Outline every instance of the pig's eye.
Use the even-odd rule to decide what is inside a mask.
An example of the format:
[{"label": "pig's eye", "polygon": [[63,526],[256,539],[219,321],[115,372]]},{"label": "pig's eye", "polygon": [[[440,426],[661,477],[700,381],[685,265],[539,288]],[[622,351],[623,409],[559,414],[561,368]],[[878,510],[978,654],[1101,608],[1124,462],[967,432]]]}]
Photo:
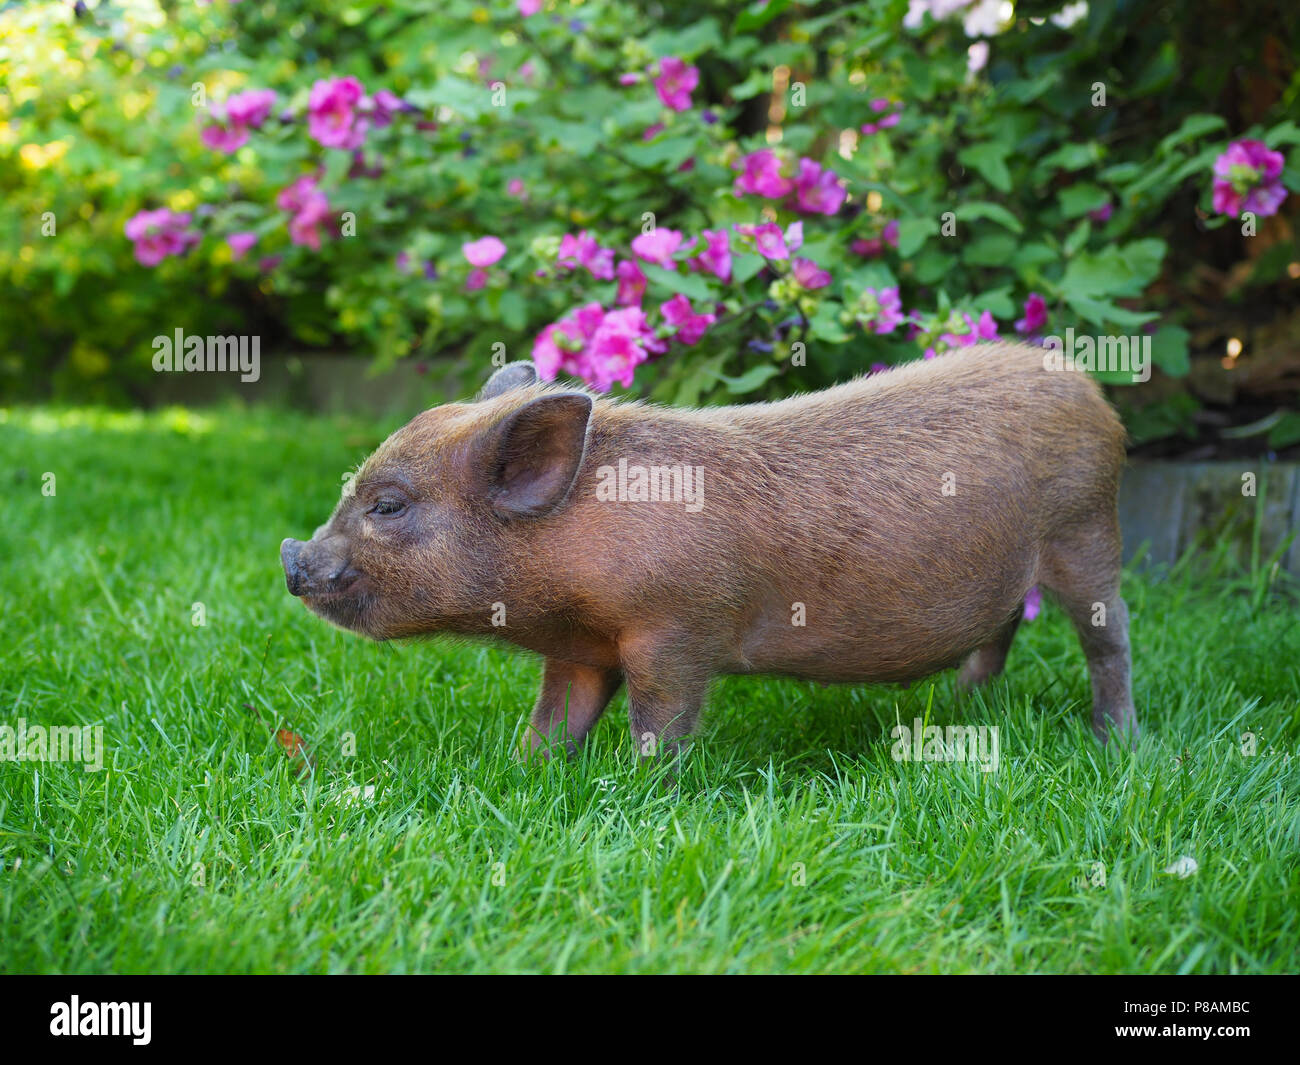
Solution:
[{"label": "pig's eye", "polygon": [[400,513],[406,508],[406,504],[397,500],[391,500],[381,499],[371,508],[370,513],[375,514],[392,516]]}]

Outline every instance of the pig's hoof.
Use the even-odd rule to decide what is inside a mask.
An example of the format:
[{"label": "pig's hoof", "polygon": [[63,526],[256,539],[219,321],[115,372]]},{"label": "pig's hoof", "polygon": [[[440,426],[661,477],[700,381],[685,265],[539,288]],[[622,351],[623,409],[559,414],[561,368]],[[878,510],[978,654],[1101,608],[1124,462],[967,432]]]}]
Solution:
[{"label": "pig's hoof", "polygon": [[1109,718],[1094,719],[1093,730],[1100,743],[1104,746],[1108,745],[1113,737],[1118,747],[1130,750],[1135,749],[1141,736],[1141,729],[1135,716],[1130,715],[1120,720],[1113,720]]},{"label": "pig's hoof", "polygon": [[577,744],[570,740],[565,740],[558,737],[551,739],[544,737],[529,735],[515,750],[513,756],[514,760],[521,763],[548,762],[554,757],[563,759],[577,755]]}]

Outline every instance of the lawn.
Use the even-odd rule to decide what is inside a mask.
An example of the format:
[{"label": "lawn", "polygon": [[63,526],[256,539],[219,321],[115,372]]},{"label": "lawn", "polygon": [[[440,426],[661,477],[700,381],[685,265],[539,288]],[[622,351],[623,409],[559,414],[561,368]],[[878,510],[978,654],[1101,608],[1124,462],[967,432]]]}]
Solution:
[{"label": "lawn", "polygon": [[[107,753],[99,773],[68,763],[0,762],[0,972],[32,972],[1282,972],[1300,969],[1300,609],[1267,564],[1243,573],[1221,556],[1190,560],[1159,583],[1129,575],[1136,701],[1146,732],[1136,752],[1099,748],[1089,732],[1084,659],[1063,615],[1051,605],[1019,634],[1005,677],[958,708],[952,673],[901,690],[734,678],[719,683],[675,792],[636,761],[621,695],[578,759],[527,766],[512,760],[541,666],[522,652],[444,642],[379,646],[326,627],[286,593],[276,551],[282,536],[308,536],[330,511],[342,477],[392,425],[230,409],[207,412],[0,411],[0,659],[1,725],[102,725]],[[931,720],[1001,726],[1001,767],[893,761],[889,729],[929,713]],[[316,765],[303,775],[279,728],[304,738]],[[1189,857],[1197,869],[1185,877],[1164,871]]]}]

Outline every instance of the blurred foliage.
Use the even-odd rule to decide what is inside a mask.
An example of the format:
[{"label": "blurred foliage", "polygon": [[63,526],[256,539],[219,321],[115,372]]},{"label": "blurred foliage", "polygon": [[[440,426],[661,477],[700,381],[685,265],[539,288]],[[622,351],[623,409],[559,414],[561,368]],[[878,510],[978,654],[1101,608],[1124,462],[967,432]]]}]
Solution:
[{"label": "blurred foliage", "polygon": [[[1152,333],[1155,363],[1166,378],[1187,375],[1196,276],[1208,268],[1232,277],[1219,291],[1247,319],[1296,306],[1295,195],[1251,237],[1211,207],[1211,166],[1232,139],[1257,138],[1289,156],[1282,183],[1299,190],[1300,24],[1289,0],[1257,4],[1250,16],[1223,2],[1096,0],[1068,30],[1053,22],[1063,5],[1022,2],[987,35],[988,63],[974,72],[962,17],[905,26],[909,2],[625,4],[604,0],[548,0],[529,18],[511,0],[269,0],[84,2],[0,5],[0,390],[105,399],[135,399],[147,391],[153,337],[181,327],[189,334],[256,333],[264,351],[351,350],[382,365],[413,357],[448,372],[472,363],[484,373],[496,345],[525,358],[539,330],[587,300],[612,306],[615,284],[553,269],[558,238],[584,229],[625,257],[646,216],[685,233],[803,217],[804,254],[832,274],[828,287],[801,292],[754,256],[742,257],[730,286],[706,274],[650,270],[647,310],[678,293],[715,305],[720,322],[694,347],[676,346],[638,370],[633,392],[675,402],[707,402],[808,390],[922,353],[902,332],[877,336],[850,321],[857,292],[898,286],[908,310],[991,312],[1006,336],[1031,291],[1047,298],[1049,332]],[[833,216],[805,214],[732,190],[740,159],[767,146],[816,160],[843,179],[849,201]],[[368,134],[362,155],[323,147],[308,135],[307,100],[314,81],[348,74],[417,108]],[[318,251],[291,243],[277,194],[304,174],[316,174],[336,220],[352,212],[356,236],[331,233]],[[193,214],[202,242],[153,268],[137,264],[123,227],[139,211],[160,207]],[[231,156],[203,146],[198,131],[229,93],[266,87],[278,93],[273,115]],[[699,68],[690,109],[667,110],[644,72],[670,55]],[[499,235],[509,249],[480,291],[467,291],[462,243]],[[901,103],[897,126],[873,135],[861,134],[875,98]],[[897,220],[899,246],[869,259],[852,249]],[[1185,430],[1184,395],[1147,424]],[[237,231],[257,234],[254,251],[236,260],[224,238]],[[807,347],[806,367],[791,362],[793,344]]]}]

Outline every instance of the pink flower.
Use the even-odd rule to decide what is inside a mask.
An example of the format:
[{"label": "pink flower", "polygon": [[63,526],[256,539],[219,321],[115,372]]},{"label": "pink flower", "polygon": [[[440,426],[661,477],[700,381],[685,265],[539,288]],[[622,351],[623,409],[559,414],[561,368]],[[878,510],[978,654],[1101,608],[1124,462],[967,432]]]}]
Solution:
[{"label": "pink flower", "polygon": [[898,220],[893,220],[886,224],[878,238],[856,239],[850,243],[850,251],[868,258],[874,258],[882,255],[886,247],[898,248],[899,224]]},{"label": "pink flower", "polygon": [[371,97],[362,101],[362,109],[368,111],[371,117],[371,121],[376,128],[385,128],[391,124],[395,115],[405,112],[414,110],[413,106],[386,89],[377,92]]},{"label": "pink flower", "polygon": [[592,302],[577,309],[564,318],[543,329],[534,341],[533,359],[542,380],[553,380],[561,370],[581,378],[598,390],[606,391],[616,382],[628,387],[632,384],[635,368],[651,356],[666,351],[667,342],[656,340],[640,307],[626,307],[606,313],[598,303]]},{"label": "pink flower", "polygon": [[275,103],[276,93],[269,89],[254,89],[232,95],[227,100],[225,106],[225,114],[232,123],[256,129],[264,123]]},{"label": "pink flower", "polygon": [[471,266],[482,268],[493,265],[503,257],[507,249],[505,244],[499,239],[494,236],[487,236],[475,241],[462,244],[462,253]]},{"label": "pink flower", "polygon": [[775,260],[788,260],[791,252],[802,244],[802,223],[794,223],[784,233],[776,223],[764,223],[757,225],[738,224],[733,226],[733,230],[743,236],[752,238],[757,252],[765,258]]},{"label": "pink flower", "polygon": [[1033,621],[1039,614],[1041,610],[1042,597],[1041,592],[1038,586],[1034,586],[1027,593],[1024,600],[1024,605],[1023,616],[1024,621]]},{"label": "pink flower", "polygon": [[829,285],[832,279],[828,271],[824,270],[815,261],[805,258],[796,258],[793,263],[792,273],[799,285],[805,289],[812,290],[818,289]]},{"label": "pink flower", "polygon": [[619,282],[615,302],[621,306],[639,306],[643,298],[647,285],[647,278],[634,260],[622,260],[617,264],[616,273]]},{"label": "pink flower", "polygon": [[584,230],[577,237],[567,234],[562,238],[557,261],[560,266],[571,270],[580,265],[585,266],[594,277],[600,280],[612,280],[614,276],[614,251],[610,249],[602,249],[594,238]]},{"label": "pink flower", "polygon": [[548,326],[535,338],[532,355],[542,380],[554,380],[560,370],[585,379],[588,365],[587,344],[605,318],[604,312],[599,303],[592,302],[576,310],[566,317]]},{"label": "pink flower", "polygon": [[671,110],[679,112],[688,110],[691,106],[691,94],[698,85],[699,79],[699,72],[697,67],[689,65],[679,58],[669,56],[659,62],[659,73],[654,82],[657,93],[662,103]]},{"label": "pink flower", "polygon": [[802,158],[799,162],[799,171],[795,181],[795,196],[797,209],[805,212],[832,215],[838,212],[846,197],[846,192],[833,172],[808,158]]},{"label": "pink flower", "polygon": [[465,291],[474,291],[479,290],[486,286],[488,279],[488,275],[485,269],[477,268],[473,268],[469,273],[466,280],[465,287]]},{"label": "pink flower", "polygon": [[507,194],[512,197],[522,199],[526,198],[526,189],[523,181],[518,178],[512,178],[507,185]]},{"label": "pink flower", "polygon": [[292,244],[306,246],[318,251],[321,244],[320,226],[328,215],[329,205],[327,197],[317,187],[316,179],[310,175],[305,175],[280,192],[277,198],[277,206],[293,215],[288,224]]},{"label": "pink flower", "polygon": [[1235,216],[1244,211],[1265,217],[1275,214],[1288,193],[1279,180],[1285,161],[1282,153],[1268,149],[1263,142],[1256,140],[1242,140],[1233,143],[1214,163],[1213,208],[1220,213]]},{"label": "pink flower", "polygon": [[683,235],[678,231],[657,227],[649,232],[640,235],[632,240],[631,249],[636,256],[644,261],[662,266],[667,269],[675,269],[672,257],[682,243]]},{"label": "pink flower", "polygon": [[1037,333],[1046,326],[1048,319],[1047,307],[1044,297],[1037,293],[1031,293],[1024,304],[1024,317],[1015,323],[1015,329],[1023,335],[1029,335]]},{"label": "pink flower", "polygon": [[538,13],[541,9],[543,5],[543,0],[517,0],[517,8],[520,15],[524,17],[530,17]]},{"label": "pink flower", "polygon": [[775,152],[769,149],[763,149],[747,155],[742,161],[743,173],[735,180],[734,189],[736,195],[753,194],[770,199],[782,199],[793,190],[795,183],[781,174],[781,162]]},{"label": "pink flower", "polygon": [[898,287],[891,287],[878,290],[873,288],[864,289],[856,308],[856,317],[860,324],[878,334],[889,334],[904,321]]},{"label": "pink flower", "polygon": [[607,313],[591,339],[584,379],[599,391],[608,391],[615,381],[628,388],[632,385],[635,367],[646,361],[655,345],[653,335],[640,308],[629,307]]},{"label": "pink flower", "polygon": [[902,104],[892,104],[887,98],[879,98],[871,100],[869,106],[873,112],[879,113],[889,110],[892,105],[898,109],[885,115],[875,122],[865,124],[860,128],[863,135],[869,136],[888,128],[895,126],[899,123]]},{"label": "pink flower", "polygon": [[688,261],[693,269],[703,270],[712,274],[725,282],[729,282],[731,278],[732,262],[730,247],[730,234],[725,230],[712,231],[706,229],[701,232],[707,246],[702,252]]},{"label": "pink flower", "polygon": [[239,260],[257,243],[258,237],[256,233],[244,231],[230,234],[226,239],[231,250],[233,260]]},{"label": "pink flower", "polygon": [[619,75],[618,82],[621,86],[628,87],[640,83],[642,79],[641,73],[632,72]]},{"label": "pink flower", "polygon": [[165,207],[151,211],[141,211],[128,220],[124,228],[125,234],[133,243],[134,256],[141,265],[153,267],[169,256],[181,256],[202,238],[197,232],[188,228],[192,217],[190,213],[174,213]]},{"label": "pink flower", "polygon": [[1088,212],[1087,217],[1091,220],[1100,224],[1109,221],[1113,213],[1113,205],[1109,199],[1097,208]]},{"label": "pink flower", "polygon": [[999,336],[997,323],[991,313],[985,309],[975,326],[976,339],[983,340],[997,340]]},{"label": "pink flower", "polygon": [[204,146],[216,151],[226,154],[232,154],[249,141],[249,133],[246,127],[238,126],[229,126],[219,123],[206,126],[200,131],[200,139]]},{"label": "pink flower", "polygon": [[310,136],[323,146],[352,150],[359,148],[364,142],[368,122],[359,116],[358,107],[364,95],[364,89],[356,77],[348,76],[343,78],[317,80],[311,90],[308,103]]},{"label": "pink flower", "polygon": [[716,315],[712,313],[695,314],[687,296],[679,294],[661,305],[660,310],[666,322],[676,329],[675,338],[683,344],[690,346],[698,342],[707,330],[716,320]]},{"label": "pink flower", "polygon": [[207,147],[231,155],[249,141],[249,128],[260,128],[273,107],[276,95],[271,89],[260,89],[234,94],[223,104],[215,104],[211,110],[215,122],[201,129],[200,140]]},{"label": "pink flower", "polygon": [[[962,313],[959,317],[957,326],[950,326],[950,330],[940,335],[941,342],[948,347],[970,346],[982,340],[998,340],[998,331],[996,322],[990,312],[984,310],[978,320],[973,319],[969,313]],[[962,332],[951,331],[959,327],[962,322],[966,327]]]}]

